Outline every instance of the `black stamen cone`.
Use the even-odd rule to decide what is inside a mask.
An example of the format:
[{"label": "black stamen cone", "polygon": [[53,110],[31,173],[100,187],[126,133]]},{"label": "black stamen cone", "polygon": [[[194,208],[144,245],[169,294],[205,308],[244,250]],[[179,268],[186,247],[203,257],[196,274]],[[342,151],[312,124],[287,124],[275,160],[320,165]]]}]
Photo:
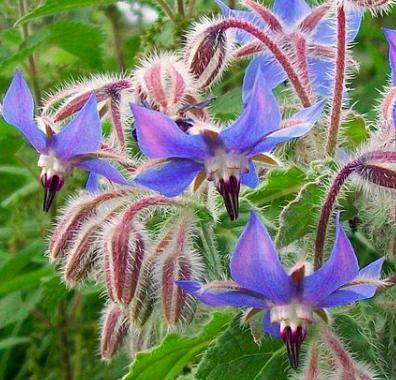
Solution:
[{"label": "black stamen cone", "polygon": [[222,179],[219,180],[216,186],[218,191],[222,196],[224,201],[225,206],[230,218],[232,221],[237,219],[239,214],[239,200],[240,182],[235,176],[230,176],[229,180],[226,182]]},{"label": "black stamen cone", "polygon": [[60,179],[58,176],[54,175],[49,182],[48,180],[47,182],[47,177],[46,174],[43,183],[44,187],[44,191],[43,211],[48,212],[52,204],[57,191],[58,191],[59,187]]},{"label": "black stamen cone", "polygon": [[303,341],[306,335],[306,333],[301,326],[297,327],[297,330],[293,331],[289,326],[283,330],[281,334],[281,338],[286,345],[288,355],[290,364],[293,369],[297,369],[299,364],[299,358],[300,348]]}]

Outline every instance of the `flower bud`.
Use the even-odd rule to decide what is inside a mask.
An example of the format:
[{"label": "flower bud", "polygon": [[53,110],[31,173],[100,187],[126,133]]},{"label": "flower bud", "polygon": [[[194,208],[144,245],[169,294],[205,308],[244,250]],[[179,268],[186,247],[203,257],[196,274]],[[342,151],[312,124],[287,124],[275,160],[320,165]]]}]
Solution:
[{"label": "flower bud", "polygon": [[190,74],[181,59],[173,54],[168,54],[164,53],[147,59],[135,73],[136,89],[138,98],[142,101],[147,101],[153,108],[165,113],[170,114],[175,113],[178,107],[182,106],[182,102],[186,100],[186,96],[194,92],[193,81]]},{"label": "flower bud", "polygon": [[135,325],[142,327],[147,321],[153,310],[158,298],[157,291],[158,293],[158,283],[155,274],[159,259],[162,254],[171,241],[172,233],[168,230],[165,234],[159,241],[150,255],[145,261],[136,292],[136,295],[134,300],[130,307],[130,311],[129,316]]},{"label": "flower bud", "polygon": [[102,325],[102,330],[100,342],[100,350],[102,359],[107,360],[111,360],[119,349],[128,333],[129,324],[125,316],[117,305],[112,304],[107,307],[105,311],[104,317]]},{"label": "flower bud", "polygon": [[160,301],[162,313],[168,325],[172,327],[181,321],[192,317],[192,299],[186,292],[176,285],[176,281],[194,278],[194,274],[199,268],[199,264],[192,253],[191,245],[188,240],[191,234],[192,215],[185,214],[181,216],[174,228],[175,231],[170,242],[162,255],[158,267],[158,273],[160,288]]},{"label": "flower bud", "polygon": [[101,246],[100,245],[97,236],[102,226],[109,222],[120,210],[123,206],[118,203],[115,203],[96,213],[84,223],[74,238],[74,243],[71,247],[66,258],[63,274],[65,281],[69,286],[73,286],[83,280],[91,271],[95,266]]},{"label": "flower bud", "polygon": [[350,7],[359,9],[368,10],[374,14],[378,13],[379,12],[388,12],[390,8],[393,4],[393,0],[344,0],[343,2]]},{"label": "flower bud", "polygon": [[101,195],[94,196],[90,194],[86,194],[75,199],[71,200],[67,208],[63,212],[57,223],[49,240],[49,253],[48,253],[50,261],[58,261],[61,257],[65,256],[74,241],[74,237],[81,227],[95,211],[96,207],[105,202],[115,198],[124,196],[129,194],[130,190],[120,190],[99,194]]},{"label": "flower bud", "polygon": [[108,294],[112,301],[124,305],[129,305],[135,294],[138,281],[141,270],[146,247],[146,234],[143,228],[134,221],[127,221],[122,218],[113,227],[108,229],[104,238],[104,271]]},{"label": "flower bud", "polygon": [[195,25],[188,37],[185,49],[185,61],[191,73],[196,80],[199,88],[202,89],[211,85],[215,80],[219,78],[224,71],[229,60],[232,44],[228,33],[224,30],[215,26],[209,20],[205,20]]}]

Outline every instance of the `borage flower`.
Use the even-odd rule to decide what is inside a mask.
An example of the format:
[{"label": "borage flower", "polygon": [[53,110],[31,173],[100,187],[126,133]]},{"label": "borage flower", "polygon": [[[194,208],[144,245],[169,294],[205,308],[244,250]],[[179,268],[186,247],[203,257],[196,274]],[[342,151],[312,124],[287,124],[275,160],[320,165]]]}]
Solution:
[{"label": "borage flower", "polygon": [[[317,95],[327,97],[331,95],[332,89],[334,67],[336,38],[336,16],[327,17],[331,7],[330,1],[312,8],[303,0],[275,0],[272,11],[253,0],[246,0],[244,4],[254,11],[241,11],[231,9],[220,0],[215,0],[221,10],[224,17],[238,19],[250,22],[270,36],[276,44],[284,50],[297,68],[304,86],[308,91],[312,91]],[[243,46],[234,53],[239,57],[254,53],[262,53],[253,59],[248,68],[248,73],[252,71],[254,76],[254,67],[266,65],[275,58],[266,47],[248,33],[238,29],[235,40]],[[355,9],[347,12],[346,21],[347,32],[346,37],[347,43],[353,42],[359,30],[362,16],[361,12]],[[288,79],[280,64],[276,64],[276,72],[275,77],[279,77],[279,83]]]},{"label": "borage flower", "polygon": [[230,262],[231,275],[234,281],[215,281],[205,284],[195,281],[177,281],[178,286],[195,296],[200,301],[211,306],[240,306],[263,310],[265,314],[263,325],[265,331],[275,337],[284,341],[286,345],[291,366],[297,369],[300,347],[307,333],[307,329],[312,322],[314,313],[321,313],[321,309],[334,307],[372,297],[381,281],[379,279],[383,258],[375,261],[360,271],[354,251],[337,217],[335,242],[329,260],[318,270],[311,274],[307,273],[310,266],[303,261],[290,270],[289,274],[285,272],[270,236],[254,211],[247,226],[238,241]]},{"label": "borage flower", "polygon": [[4,98],[3,107],[3,116],[6,122],[20,130],[28,141],[40,155],[38,165],[42,168],[40,178],[42,184],[44,188],[44,202],[43,207],[44,211],[48,211],[57,192],[62,188],[65,178],[72,174],[73,168],[78,167],[86,171],[99,174],[116,183],[127,184],[125,178],[109,163],[95,157],[95,152],[99,149],[101,140],[101,124],[97,109],[95,96],[91,95],[85,105],[74,118],[59,132],[55,132],[49,122],[45,123],[45,133],[40,129],[34,119],[34,103],[32,95],[21,73],[17,71]]},{"label": "borage flower", "polygon": [[270,165],[277,165],[277,161],[265,152],[269,152],[281,143],[306,134],[312,127],[322,112],[326,100],[321,101],[310,107],[296,113],[288,122],[289,127],[280,129],[281,113],[275,98],[264,82],[259,70],[246,107],[240,116],[230,127],[219,132],[203,128],[197,135],[190,135],[183,132],[176,123],[164,114],[136,105],[131,105],[135,120],[139,146],[142,152],[151,159],[161,160],[143,171],[135,179],[136,183],[171,197],[181,194],[197,176],[196,186],[204,179],[214,182],[217,189],[222,196],[231,220],[236,219],[238,215],[240,183],[255,189],[259,181],[253,160]]}]

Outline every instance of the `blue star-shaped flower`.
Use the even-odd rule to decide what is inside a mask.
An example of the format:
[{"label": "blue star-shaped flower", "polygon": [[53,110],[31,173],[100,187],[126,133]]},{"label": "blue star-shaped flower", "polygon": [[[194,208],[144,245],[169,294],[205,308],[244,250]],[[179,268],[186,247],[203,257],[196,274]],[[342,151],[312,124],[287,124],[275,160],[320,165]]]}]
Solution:
[{"label": "blue star-shaped flower", "polygon": [[307,328],[313,321],[313,313],[321,313],[321,309],[336,307],[372,297],[376,291],[384,258],[378,259],[360,271],[355,253],[337,217],[335,242],[328,261],[319,269],[311,274],[306,273],[309,266],[304,262],[299,264],[288,273],[284,270],[271,238],[257,215],[253,212],[245,229],[238,241],[231,258],[230,267],[231,276],[234,281],[215,281],[205,284],[196,281],[186,280],[176,282],[182,289],[191,294],[200,301],[211,306],[233,306],[254,308],[265,312],[263,327],[266,332],[285,342],[292,368],[297,368],[300,347],[307,333]]},{"label": "blue star-shaped flower", "polygon": [[92,94],[80,112],[63,128],[58,133],[48,126],[45,132],[39,128],[34,118],[34,100],[26,82],[21,73],[17,71],[5,95],[3,103],[3,116],[6,122],[20,130],[27,140],[40,155],[38,165],[42,169],[40,178],[45,191],[43,210],[48,211],[56,193],[62,188],[65,178],[70,175],[76,166],[91,173],[97,173],[116,183],[127,184],[126,179],[111,165],[106,161],[93,157],[100,147],[101,137],[101,124],[94,95]]},{"label": "blue star-shaped flower", "polygon": [[275,164],[275,160],[263,153],[272,151],[278,144],[304,135],[310,130],[320,116],[325,104],[323,100],[310,107],[298,112],[288,121],[291,126],[286,128],[280,128],[281,120],[281,113],[275,98],[263,78],[258,70],[251,94],[245,94],[247,105],[239,118],[229,127],[217,133],[208,129],[197,135],[185,134],[174,121],[164,114],[136,105],[131,105],[135,120],[139,147],[143,153],[151,159],[162,160],[144,170],[135,178],[135,182],[170,197],[176,196],[183,192],[196,177],[214,181],[217,189],[223,197],[228,212],[232,220],[237,218],[240,184],[255,188],[258,184],[258,178],[253,160]]}]

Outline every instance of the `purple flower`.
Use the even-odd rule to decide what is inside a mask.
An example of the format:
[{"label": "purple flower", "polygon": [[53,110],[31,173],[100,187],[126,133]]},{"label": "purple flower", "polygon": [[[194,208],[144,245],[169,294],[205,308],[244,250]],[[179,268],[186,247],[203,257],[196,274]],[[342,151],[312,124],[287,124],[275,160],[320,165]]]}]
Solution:
[{"label": "purple flower", "polygon": [[44,190],[44,211],[48,211],[56,194],[62,187],[67,176],[71,175],[74,168],[78,167],[86,171],[99,174],[116,183],[127,184],[125,178],[112,166],[107,162],[94,157],[94,153],[100,148],[101,136],[101,124],[97,109],[95,96],[91,95],[81,111],[63,128],[59,132],[55,132],[47,123],[44,131],[39,128],[34,118],[34,103],[32,95],[21,73],[17,71],[5,95],[3,105],[3,116],[6,122],[19,129],[28,141],[40,155],[38,165],[42,169],[40,177]]},{"label": "purple flower", "polygon": [[384,28],[384,33],[389,45],[389,60],[391,68],[392,78],[392,85],[396,87],[396,30],[391,29],[387,28]]},{"label": "purple flower", "polygon": [[[267,33],[281,46],[288,47],[293,51],[298,50],[297,41],[303,41],[307,55],[307,66],[308,75],[315,93],[324,97],[330,97],[332,90],[335,54],[334,47],[336,43],[336,20],[334,16],[325,18],[329,8],[329,4],[323,4],[312,9],[304,0],[275,0],[272,12],[268,11],[272,18],[272,25],[267,23],[254,12],[235,10],[231,9],[220,0],[215,0],[226,18],[236,18],[248,21]],[[264,70],[270,65],[270,71],[268,76],[273,78],[274,87],[288,78],[282,68],[267,50],[253,59],[247,68],[247,76],[254,76],[258,66]],[[361,12],[355,9],[347,12],[347,43],[353,42],[359,30],[362,16]],[[238,44],[250,44],[255,38],[243,31],[238,30],[235,37]],[[257,48],[251,50],[257,53]]]},{"label": "purple flower", "polygon": [[373,297],[379,282],[380,273],[384,258],[377,260],[360,271],[355,253],[337,217],[335,242],[328,261],[319,269],[311,274],[306,273],[308,268],[306,263],[297,264],[289,273],[284,270],[269,234],[253,211],[247,226],[238,241],[230,262],[231,275],[234,281],[216,281],[205,284],[195,281],[177,281],[179,286],[202,302],[211,306],[240,306],[264,310],[265,314],[263,324],[264,331],[284,341],[287,347],[290,362],[293,369],[298,366],[299,349],[307,333],[307,328],[313,321],[313,313],[320,313],[322,308],[330,308]]},{"label": "purple flower", "polygon": [[142,152],[151,159],[162,160],[142,172],[134,179],[136,183],[171,197],[181,194],[197,176],[214,182],[217,189],[224,199],[225,205],[232,221],[237,218],[240,183],[255,189],[259,181],[253,160],[264,162],[274,165],[276,161],[269,156],[261,153],[269,152],[281,143],[306,134],[312,127],[320,115],[325,104],[325,99],[295,114],[289,121],[292,126],[280,129],[281,117],[280,110],[275,98],[264,82],[259,70],[246,107],[238,119],[229,127],[218,133],[210,130],[204,130],[195,136],[184,133],[174,121],[164,114],[136,105],[131,105],[135,120],[139,146]]}]

